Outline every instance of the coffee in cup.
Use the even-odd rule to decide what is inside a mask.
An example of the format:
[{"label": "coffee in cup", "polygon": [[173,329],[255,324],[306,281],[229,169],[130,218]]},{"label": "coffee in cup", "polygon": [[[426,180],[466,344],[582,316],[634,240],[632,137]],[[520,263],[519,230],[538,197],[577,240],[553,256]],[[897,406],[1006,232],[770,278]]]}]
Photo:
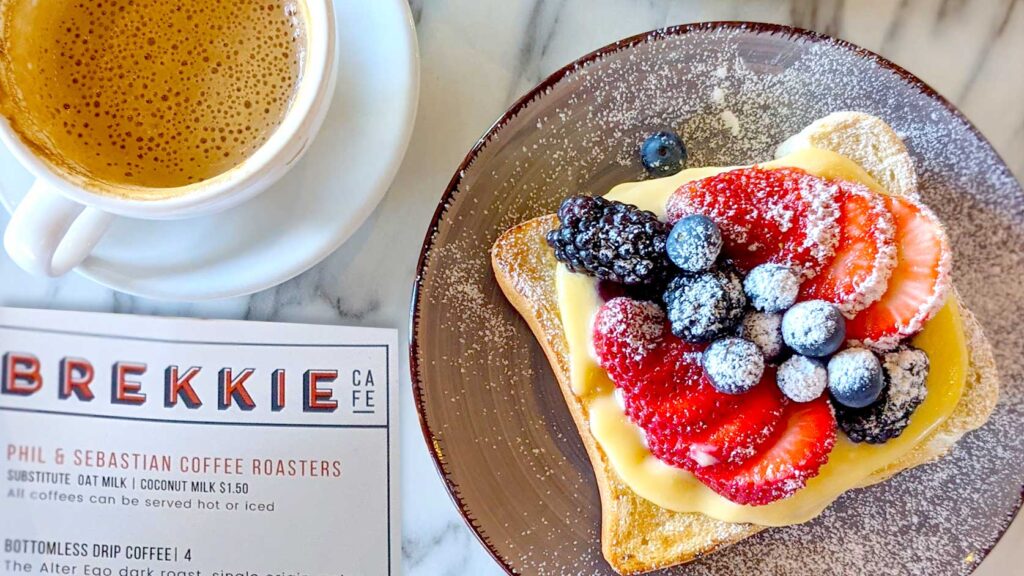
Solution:
[{"label": "coffee in cup", "polygon": [[163,199],[187,193],[197,187],[181,188],[217,177],[242,163],[269,138],[285,117],[302,75],[306,48],[305,11],[293,0],[0,0],[0,110],[20,139],[39,157],[60,171],[72,175],[89,190],[133,200]]}]

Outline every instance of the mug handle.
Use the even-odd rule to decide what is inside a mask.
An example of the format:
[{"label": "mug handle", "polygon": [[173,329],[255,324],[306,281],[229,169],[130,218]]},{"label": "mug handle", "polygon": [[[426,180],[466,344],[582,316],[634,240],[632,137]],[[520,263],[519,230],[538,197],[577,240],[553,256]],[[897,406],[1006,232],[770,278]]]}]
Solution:
[{"label": "mug handle", "polygon": [[4,236],[4,245],[8,254],[21,268],[35,275],[55,277],[63,275],[83,262],[90,254],[114,220],[114,215],[76,202],[65,197],[41,180],[37,180],[13,213]]}]

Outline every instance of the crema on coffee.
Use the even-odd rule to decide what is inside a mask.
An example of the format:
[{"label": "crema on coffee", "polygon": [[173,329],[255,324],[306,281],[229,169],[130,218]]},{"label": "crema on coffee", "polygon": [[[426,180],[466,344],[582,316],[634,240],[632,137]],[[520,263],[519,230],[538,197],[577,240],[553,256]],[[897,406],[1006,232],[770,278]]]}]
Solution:
[{"label": "crema on coffee", "polygon": [[291,0],[0,0],[0,110],[24,142],[48,162],[84,178],[117,187],[173,188],[201,182],[236,167],[260,147],[277,128],[288,109],[302,73],[306,39],[302,7]]}]

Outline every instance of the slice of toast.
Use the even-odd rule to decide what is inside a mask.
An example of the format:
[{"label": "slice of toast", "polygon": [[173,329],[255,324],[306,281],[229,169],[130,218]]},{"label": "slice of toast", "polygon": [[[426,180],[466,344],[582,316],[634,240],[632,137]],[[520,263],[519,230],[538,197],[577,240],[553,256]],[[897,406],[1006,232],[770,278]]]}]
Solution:
[{"label": "slice of toast", "polygon": [[779,145],[775,153],[776,159],[801,149],[812,148],[830,150],[846,157],[860,165],[880,184],[893,195],[916,198],[918,193],[917,175],[912,160],[903,141],[893,129],[882,119],[862,112],[843,111],[832,113],[817,120]]},{"label": "slice of toast", "polygon": [[[756,525],[724,522],[698,513],[679,513],[662,508],[640,497],[621,480],[589,429],[587,407],[572,391],[567,343],[560,319],[555,286],[556,259],[545,241],[545,234],[559,224],[556,215],[548,215],[525,222],[505,232],[496,242],[491,251],[493,269],[504,294],[527,322],[548,358],[594,468],[602,504],[602,548],[605,558],[615,570],[624,575],[636,574],[687,562],[752,535],[764,528]],[[970,360],[963,395],[952,415],[908,454],[870,477],[863,486],[880,482],[903,470],[928,462],[946,453],[963,434],[982,425],[993,410],[998,396],[998,379],[990,347],[973,315],[962,308]],[[882,163],[867,157],[856,159],[872,174],[881,173]],[[916,191],[896,188],[900,194]]]}]

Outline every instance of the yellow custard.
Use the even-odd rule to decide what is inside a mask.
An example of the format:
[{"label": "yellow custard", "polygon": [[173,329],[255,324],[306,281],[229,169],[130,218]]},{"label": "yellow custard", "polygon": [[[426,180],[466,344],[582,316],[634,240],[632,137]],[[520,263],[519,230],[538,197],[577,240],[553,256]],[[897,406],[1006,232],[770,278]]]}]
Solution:
[{"label": "yellow custard", "polygon": [[[657,460],[646,448],[641,430],[627,418],[614,395],[614,386],[593,356],[591,340],[591,321],[601,304],[594,278],[572,273],[560,264],[556,274],[558,305],[568,343],[573,390],[586,406],[591,431],[622,480],[642,497],[666,509],[682,512],[699,512],[719,520],[773,526],[797,524],[813,519],[845,491],[869,483],[873,474],[900,458],[951,415],[962,394],[968,357],[958,304],[953,296],[912,342],[930,355],[931,367],[927,382],[928,395],[901,436],[882,445],[854,444],[839,432],[835,447],[819,475],[807,482],[807,486],[789,497],[761,507],[735,504],[705,487],[690,473]],[[670,177],[616,186],[606,197],[639,206],[664,218],[667,198],[683,183],[707,177],[732,168],[692,168]],[[844,157],[829,151],[807,149],[759,166],[765,168],[796,167],[821,177],[859,182],[882,194],[886,192],[861,167]]]}]

